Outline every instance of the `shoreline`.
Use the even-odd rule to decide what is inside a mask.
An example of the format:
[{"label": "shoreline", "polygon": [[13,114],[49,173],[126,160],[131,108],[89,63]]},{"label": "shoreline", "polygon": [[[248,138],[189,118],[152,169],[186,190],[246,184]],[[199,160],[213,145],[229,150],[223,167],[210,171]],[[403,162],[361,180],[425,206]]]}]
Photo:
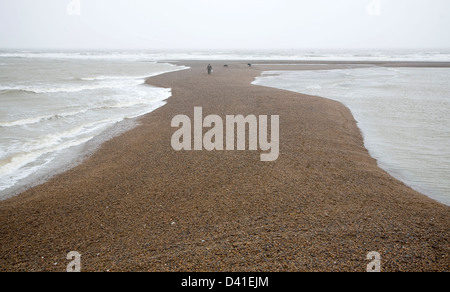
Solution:
[{"label": "shoreline", "polygon": [[[110,123],[104,130],[96,135],[90,140],[81,144],[61,151],[57,153],[55,161],[48,166],[44,165],[44,169],[33,173],[22,179],[17,183],[7,189],[0,191],[0,202],[19,195],[24,192],[32,188],[43,184],[54,177],[59,175],[81,164],[100,148],[102,144],[126,132],[131,130],[138,125],[140,118],[152,112],[154,108],[141,115],[128,118],[126,117],[120,121],[114,123]],[[136,80],[142,79],[142,83],[137,86],[147,86],[145,80],[154,76],[189,69],[182,67],[165,71],[156,72],[146,77],[135,77]],[[168,65],[175,68],[176,66],[172,64],[159,62],[163,65]],[[163,106],[166,101],[162,100]],[[156,108],[160,107],[158,104]]]},{"label": "shoreline", "polygon": [[[367,252],[378,250],[386,257],[386,270],[448,270],[448,207],[412,190],[380,169],[364,147],[361,134],[350,111],[338,102],[275,89],[255,88],[250,84],[264,69],[249,68],[241,61],[211,61],[216,70],[208,81],[204,68],[205,61],[177,61],[173,63],[190,66],[191,70],[167,73],[147,79],[147,84],[172,89],[172,96],[163,107],[139,118],[138,126],[104,143],[83,163],[16,197],[0,202],[0,215],[2,227],[0,270],[63,271],[65,250],[77,250],[86,256],[86,271],[106,270],[191,271],[269,271],[365,270]],[[170,119],[179,113],[192,116],[193,106],[203,106],[207,112],[218,114],[280,114],[282,121],[281,160],[271,164],[260,164],[252,152],[237,153],[199,152],[174,153],[170,146]],[[229,64],[231,68],[221,69],[219,64]]]},{"label": "shoreline", "polygon": [[[385,158],[390,156],[385,156],[375,147],[371,147],[372,145],[366,140],[370,130],[361,126],[364,120],[358,112],[353,112],[358,109],[353,102],[351,102],[328,93],[331,97],[323,93],[314,93],[311,95],[332,100],[339,102],[349,109],[355,117],[364,139],[365,148],[369,150],[370,156],[376,160],[379,167],[384,170],[390,175],[416,191],[446,206],[450,206],[450,203],[445,195],[449,193],[444,192],[440,193],[435,191],[432,187],[428,186],[428,188],[407,176],[399,170],[398,165],[397,168],[388,167],[390,160]],[[392,66],[354,65],[350,66],[346,65],[337,65],[329,66],[322,64],[269,64],[258,64],[258,66],[265,66],[268,71],[262,71],[261,76],[256,79],[252,84],[260,86],[265,86],[271,88],[284,89],[278,85],[264,82],[266,76],[283,76],[289,72],[288,68],[268,70],[267,66],[298,66],[294,70],[310,72],[310,74],[317,70],[322,70],[331,71],[335,69],[359,69],[357,70],[366,69],[376,70],[382,68],[392,68]],[[433,69],[440,70],[435,67],[419,66],[415,64],[409,64],[409,66],[400,67],[400,69],[415,68]],[[303,91],[299,90],[286,88],[286,90],[308,95],[307,90]],[[449,64],[441,64],[438,68],[450,68]],[[421,177],[416,175],[416,178]],[[360,96],[362,95],[360,91]]]},{"label": "shoreline", "polygon": [[20,184],[12,187],[3,192],[2,196],[0,198],[0,202],[19,196],[23,193],[33,188],[46,183],[53,178],[80,165],[101,148],[102,144],[131,130],[139,125],[139,120],[142,116],[130,119],[125,119],[109,127],[91,140],[83,144],[74,147],[74,149],[67,149],[59,155],[70,156],[70,158],[65,157],[55,166],[45,172],[34,174],[27,178]]}]

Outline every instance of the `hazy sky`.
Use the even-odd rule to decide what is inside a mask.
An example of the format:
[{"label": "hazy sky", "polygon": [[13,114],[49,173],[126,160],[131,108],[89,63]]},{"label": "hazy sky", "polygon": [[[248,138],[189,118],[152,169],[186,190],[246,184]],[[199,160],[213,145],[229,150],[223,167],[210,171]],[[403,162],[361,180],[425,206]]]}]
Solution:
[{"label": "hazy sky", "polygon": [[[0,48],[103,49],[107,48],[124,49],[295,49],[382,48],[450,48],[450,0],[178,0],[0,0]],[[81,10],[76,6],[79,1]]]}]

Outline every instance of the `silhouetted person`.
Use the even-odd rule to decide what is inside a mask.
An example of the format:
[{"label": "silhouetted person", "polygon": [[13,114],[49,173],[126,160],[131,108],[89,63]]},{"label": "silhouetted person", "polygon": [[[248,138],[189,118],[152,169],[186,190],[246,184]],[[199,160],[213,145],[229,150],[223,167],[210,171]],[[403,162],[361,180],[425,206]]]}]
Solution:
[{"label": "silhouetted person", "polygon": [[213,72],[213,68],[210,63],[207,68],[209,76],[210,74],[211,76],[212,70]]}]

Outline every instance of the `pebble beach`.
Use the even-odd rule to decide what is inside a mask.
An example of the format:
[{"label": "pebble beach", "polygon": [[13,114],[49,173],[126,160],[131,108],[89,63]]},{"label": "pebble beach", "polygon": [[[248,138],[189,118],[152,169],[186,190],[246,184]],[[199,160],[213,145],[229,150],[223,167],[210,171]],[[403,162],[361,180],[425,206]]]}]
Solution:
[{"label": "pebble beach", "polygon": [[[365,272],[368,263],[367,254],[374,251],[382,256],[382,271],[450,271],[449,245],[450,208],[413,190],[380,168],[364,146],[363,137],[349,109],[337,101],[250,84],[264,71],[275,67],[251,66],[239,61],[177,61],[176,65],[187,66],[191,69],[164,74],[147,79],[147,85],[172,89],[172,95],[165,106],[137,119],[137,127],[106,142],[79,165],[15,197],[0,202],[0,271],[65,271],[68,263],[66,256],[71,250],[82,254],[82,271],[217,272],[290,272],[322,271]],[[280,115],[280,156],[275,162],[260,162],[260,151],[173,151],[171,119],[177,115],[193,116],[194,107],[202,106],[204,115]],[[214,72],[210,76],[206,70],[207,63],[213,64]],[[353,64],[331,64],[329,68],[349,67]],[[276,66],[276,70],[291,70],[294,66],[285,67],[281,64]]]}]

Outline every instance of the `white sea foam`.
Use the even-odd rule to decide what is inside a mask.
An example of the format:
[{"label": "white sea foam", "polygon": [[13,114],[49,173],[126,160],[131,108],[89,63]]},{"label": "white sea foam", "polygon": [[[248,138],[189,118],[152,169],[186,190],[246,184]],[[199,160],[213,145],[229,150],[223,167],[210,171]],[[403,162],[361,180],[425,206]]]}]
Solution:
[{"label": "white sea foam", "polygon": [[415,189],[441,202],[450,205],[450,150],[450,83],[450,69],[416,68],[377,68],[338,70],[288,71],[266,72],[266,75],[257,79],[254,84],[267,86],[334,99],[343,103],[351,109],[364,135],[365,143],[372,156],[377,159],[380,166],[396,177]]},{"label": "white sea foam", "polygon": [[[115,79],[103,79],[110,82],[92,82],[87,84],[69,85],[66,84],[57,86],[48,85],[38,86],[33,85],[17,86],[12,86],[0,85],[0,91],[21,91],[31,93],[41,94],[62,93],[74,93],[89,90],[94,90],[110,88],[120,88],[126,86],[142,84],[142,80],[134,78],[123,79],[117,78]],[[101,79],[94,79],[90,80],[86,78],[82,81],[96,81]]]},{"label": "white sea foam", "polygon": [[154,62],[164,60],[287,60],[310,61],[417,61],[440,62],[450,62],[450,51],[434,52],[406,51],[375,51],[371,52],[349,51],[332,52],[319,50],[310,52],[290,50],[288,51],[234,51],[220,52],[216,51],[182,52],[159,52],[155,51],[129,52],[30,52],[26,51],[6,52],[0,52],[0,58],[23,58],[46,59],[71,60],[112,60],[131,61],[144,60]]},{"label": "white sea foam", "polygon": [[35,117],[24,119],[8,122],[0,122],[0,127],[7,127],[22,126],[37,123],[43,121],[41,120],[45,120],[50,119],[55,117],[55,115],[48,115],[44,116]]},{"label": "white sea foam", "polygon": [[9,121],[0,121],[0,127],[11,127],[24,126],[38,123],[47,120],[60,119],[78,115],[86,112],[89,110],[77,110],[79,111],[74,111],[61,113],[52,115],[47,115],[28,118],[13,121],[7,122]]},{"label": "white sea foam", "polygon": [[[123,81],[125,82],[129,80],[144,80],[150,77],[155,76],[166,73],[166,71],[162,71],[160,72],[153,72],[146,75],[138,76],[107,76],[103,75],[91,77],[84,77],[80,78],[80,80],[87,81]],[[171,70],[171,72],[178,71],[176,70]],[[186,67],[180,67],[183,68],[188,68]]]},{"label": "white sea foam", "polygon": [[[0,74],[0,199],[7,197],[14,191],[39,179],[49,171],[53,172],[62,169],[76,159],[78,151],[83,151],[84,145],[117,123],[129,119],[135,118],[152,111],[164,105],[166,100],[171,94],[171,88],[157,88],[144,85],[145,78],[168,72],[188,69],[184,67],[152,62],[133,60],[126,56],[115,58],[110,55],[56,54],[29,54],[19,53],[20,59],[13,54],[5,58],[16,58],[11,62],[15,65]],[[57,63],[54,58],[59,58]]]},{"label": "white sea foam", "polygon": [[[18,157],[23,157],[23,153],[27,153],[27,157],[32,155],[34,153],[44,153],[53,152],[47,149],[55,149],[54,147],[61,145],[67,142],[79,140],[87,135],[91,135],[97,133],[111,123],[119,121],[119,119],[105,119],[88,123],[77,126],[65,131],[44,135],[24,142],[20,141],[13,142],[7,147],[3,146],[1,147],[2,153],[0,158],[4,161],[11,161]],[[12,169],[8,164],[0,167],[0,176],[4,173],[5,169]]]},{"label": "white sea foam", "polygon": [[93,136],[90,137],[73,140],[57,144],[51,147],[47,147],[31,152],[25,152],[17,155],[10,159],[8,164],[0,166],[0,191],[7,189],[15,185],[17,182],[49,164],[55,157],[51,157],[37,164],[32,164],[44,155],[53,153],[83,144],[91,140]]},{"label": "white sea foam", "polygon": [[21,51],[16,52],[0,52],[0,58],[18,58],[41,59],[48,59],[71,60],[98,60],[102,61],[107,60],[117,60],[126,61],[145,60],[147,55],[148,54],[138,53],[132,53],[128,52],[124,53],[116,52],[54,52],[39,52]]}]

